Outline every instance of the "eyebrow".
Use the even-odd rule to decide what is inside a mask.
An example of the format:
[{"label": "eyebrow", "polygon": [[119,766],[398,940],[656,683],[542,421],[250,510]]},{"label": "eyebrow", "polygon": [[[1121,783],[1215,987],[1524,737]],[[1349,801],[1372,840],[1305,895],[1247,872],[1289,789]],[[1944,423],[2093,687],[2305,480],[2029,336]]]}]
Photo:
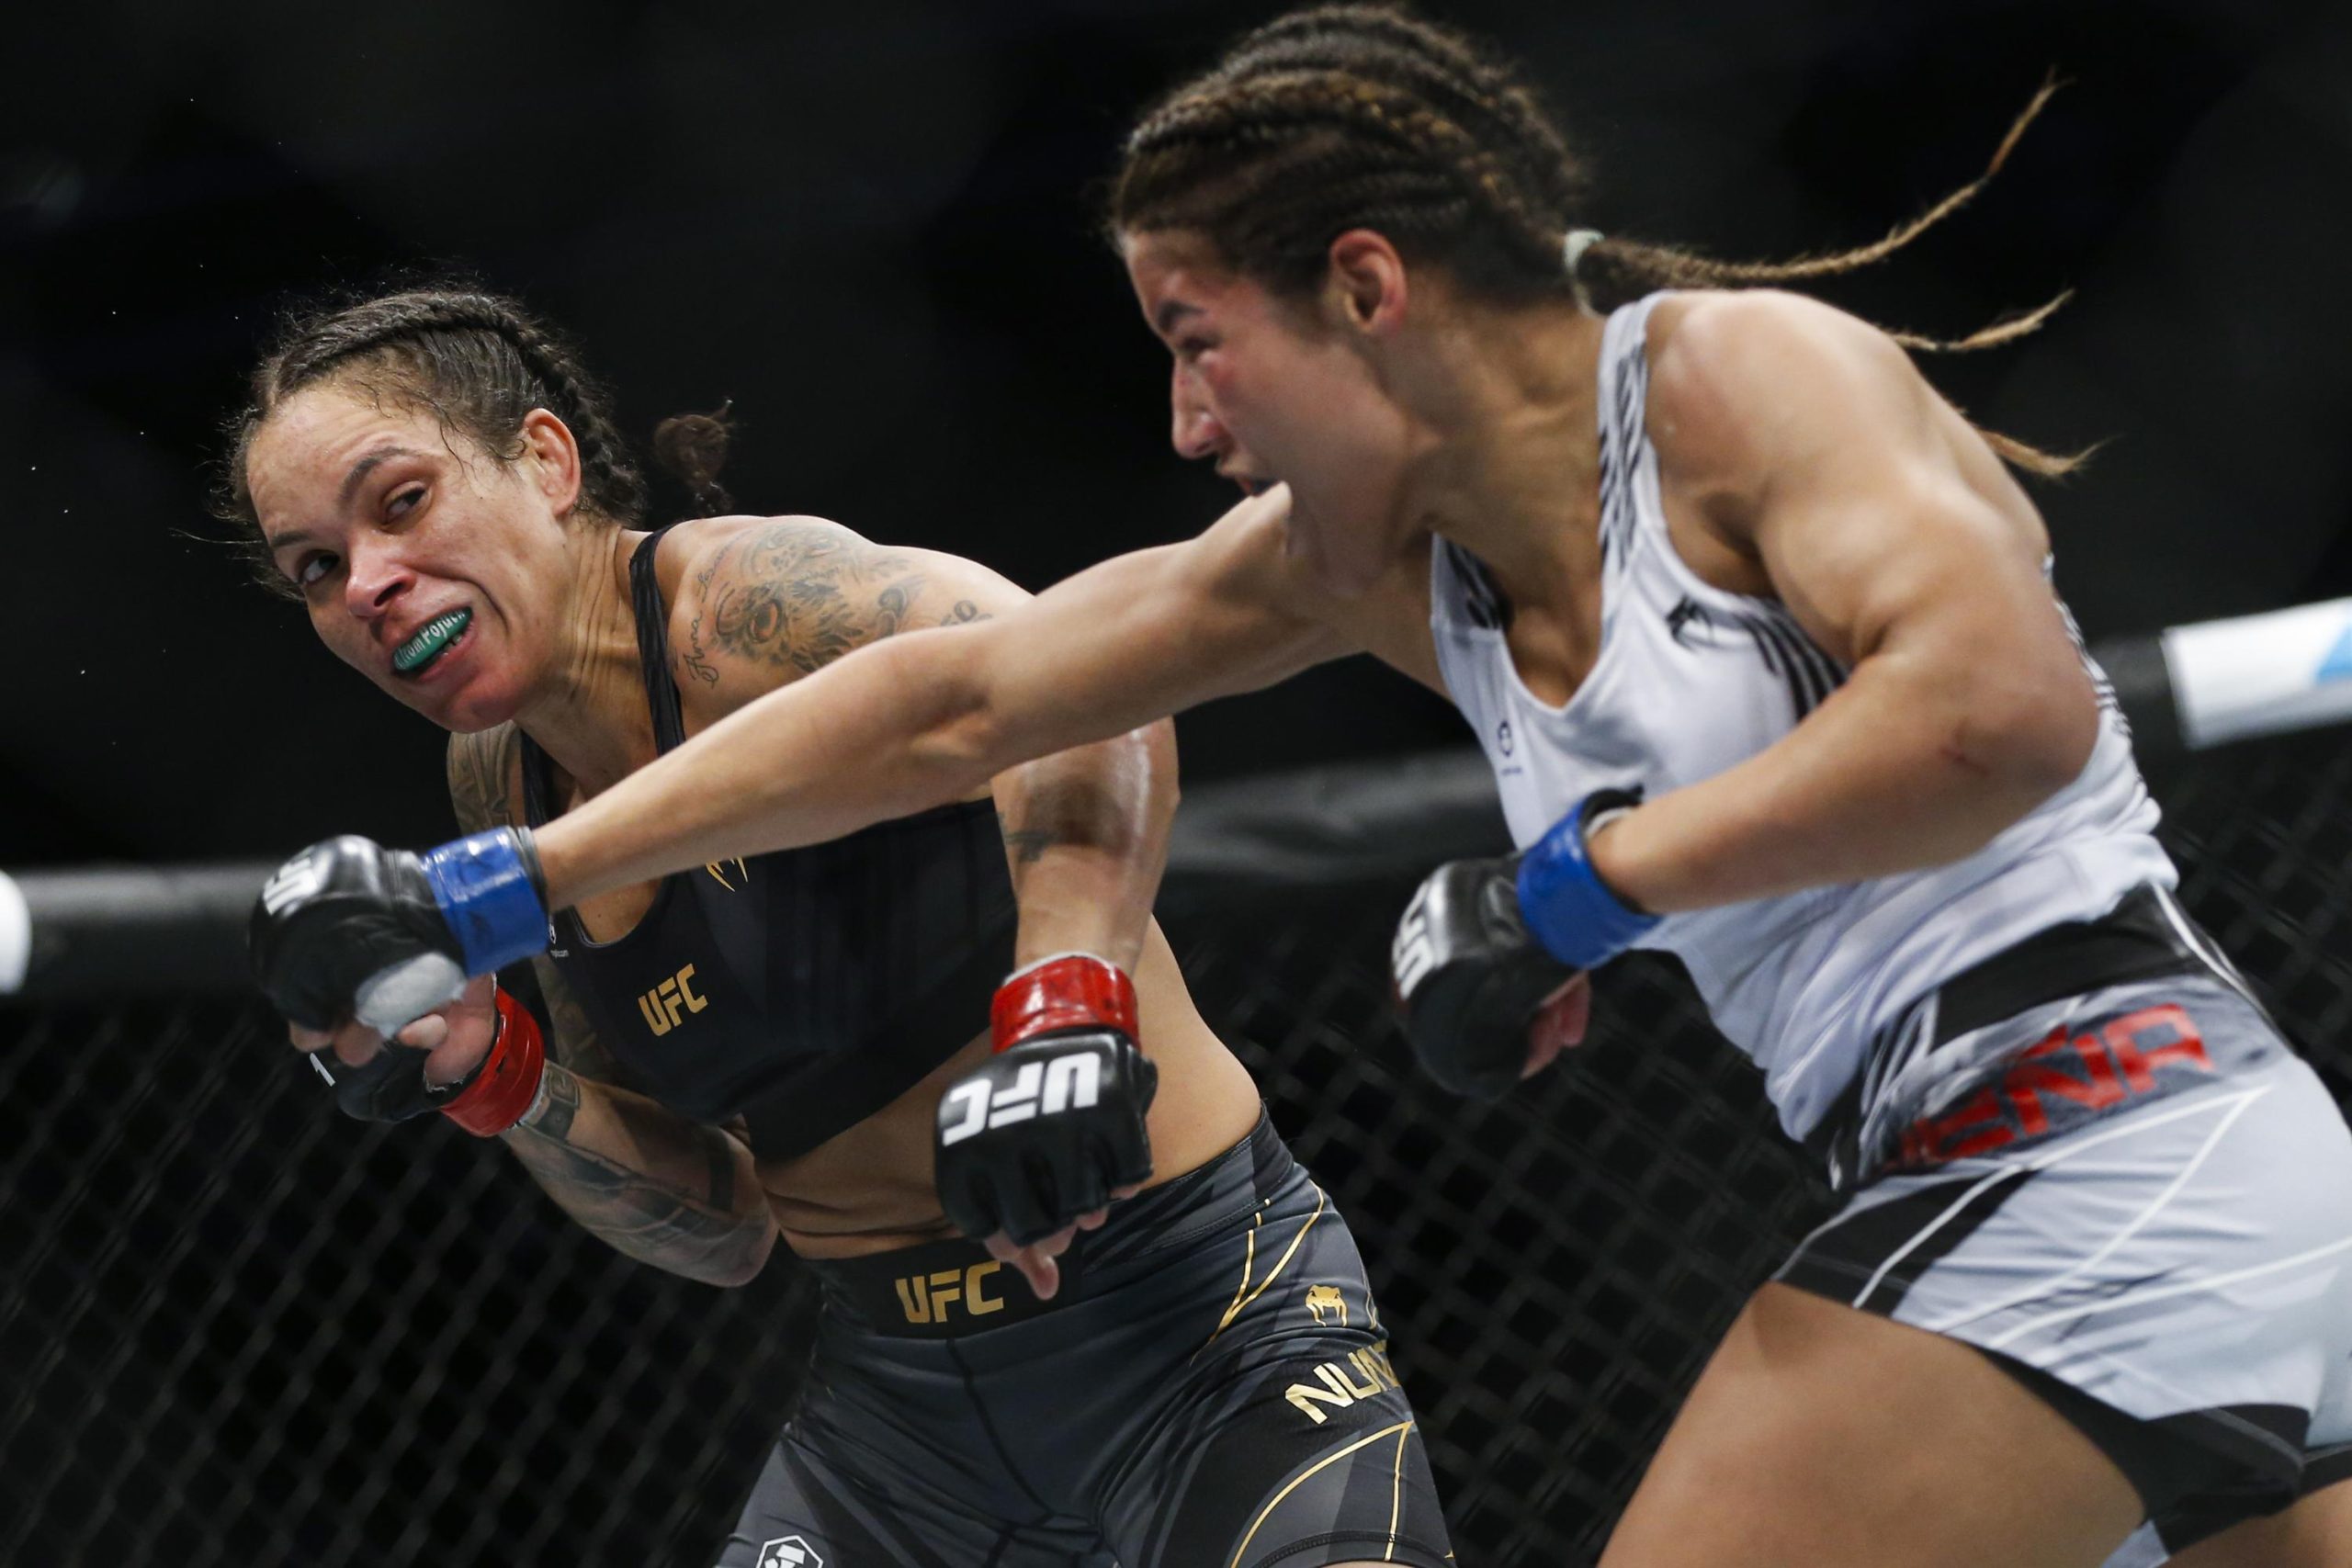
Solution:
[{"label": "eyebrow", "polygon": [[1200,307],[1180,301],[1171,300],[1164,303],[1155,314],[1154,324],[1157,331],[1164,335],[1173,331],[1177,323],[1187,316],[1202,314]]},{"label": "eyebrow", "polygon": [[356,460],[341,483],[337,495],[337,510],[347,508],[355,492],[369,473],[385,462],[397,457],[422,456],[414,450],[396,445],[385,445],[371,450]]},{"label": "eyebrow", "polygon": [[[422,456],[413,449],[392,444],[377,447],[356,460],[339,486],[336,503],[338,511],[347,508],[355,492],[371,472],[385,462],[398,457]],[[314,536],[308,529],[298,529],[276,535],[264,535],[265,547],[273,555],[289,546],[311,542]]]}]

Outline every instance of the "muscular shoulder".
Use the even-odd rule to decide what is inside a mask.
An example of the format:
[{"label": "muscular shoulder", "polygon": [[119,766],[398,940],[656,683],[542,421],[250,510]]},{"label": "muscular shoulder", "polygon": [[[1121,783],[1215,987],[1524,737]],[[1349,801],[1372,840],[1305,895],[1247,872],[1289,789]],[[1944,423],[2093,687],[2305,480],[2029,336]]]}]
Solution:
[{"label": "muscular shoulder", "polygon": [[1953,442],[1966,428],[1921,378],[1905,351],[1878,328],[1816,300],[1778,290],[1698,292],[1663,301],[1650,321],[1647,430],[1657,450],[1669,525],[1704,576],[1743,592],[1759,592],[1759,536],[1771,518],[1866,500],[1873,506],[1934,480],[1953,463]]},{"label": "muscular shoulder", "polygon": [[1817,300],[1778,290],[1702,291],[1668,299],[1657,309],[1649,326],[1648,429],[1662,463],[1687,480],[1730,491],[1753,491],[1770,481],[1775,470],[1829,444],[1922,429],[1932,396],[1906,353],[1879,328]]},{"label": "muscular shoulder", "polygon": [[680,525],[665,541],[660,566],[670,613],[671,659],[682,692],[729,709],[898,631],[980,619],[1025,596],[1017,587],[978,563],[933,551],[879,544],[830,520],[810,516],[714,518]]}]

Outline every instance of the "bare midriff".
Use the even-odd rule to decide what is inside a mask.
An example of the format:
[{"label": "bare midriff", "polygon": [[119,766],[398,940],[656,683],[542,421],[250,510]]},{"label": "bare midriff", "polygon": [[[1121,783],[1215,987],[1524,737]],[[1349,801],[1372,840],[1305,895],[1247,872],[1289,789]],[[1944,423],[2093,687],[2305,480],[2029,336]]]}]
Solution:
[{"label": "bare midriff", "polygon": [[[864,1256],[940,1239],[954,1233],[941,1212],[933,1179],[935,1109],[946,1087],[987,1059],[992,1046],[985,1031],[883,1110],[806,1154],[786,1161],[760,1161],[759,1171],[786,1245],[801,1257],[822,1259]],[[1260,1113],[1257,1089],[1248,1072],[1199,1017],[1167,943],[1155,925],[1136,972],[1142,1047],[1159,1068],[1158,1089],[1148,1119],[1154,1160],[1153,1186],[1188,1173],[1246,1137]]]}]

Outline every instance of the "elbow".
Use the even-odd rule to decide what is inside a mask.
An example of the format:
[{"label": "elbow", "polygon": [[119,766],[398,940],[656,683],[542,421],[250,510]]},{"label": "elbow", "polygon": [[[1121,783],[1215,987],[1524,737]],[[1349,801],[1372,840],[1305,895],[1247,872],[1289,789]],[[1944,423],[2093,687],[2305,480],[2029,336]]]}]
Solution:
[{"label": "elbow", "polygon": [[2007,821],[2018,820],[2074,783],[2087,764],[2098,737],[2098,708],[2087,679],[2076,671],[2073,680],[1973,693],[1946,748],[1946,760],[1980,780],[1989,795],[2007,808]]},{"label": "elbow", "polygon": [[[978,628],[949,633],[925,633],[891,639],[871,650],[871,657],[890,659],[897,665],[889,673],[895,690],[913,694],[915,723],[897,737],[899,762],[890,792],[897,816],[927,809],[958,798],[986,784],[994,774],[1017,758],[1017,741],[991,698],[991,684],[977,660],[942,656],[981,640]],[[888,752],[893,742],[886,734],[881,750]]]},{"label": "elbow", "polygon": [[773,1222],[764,1224],[746,1226],[725,1248],[715,1249],[693,1276],[701,1282],[722,1288],[738,1288],[748,1284],[760,1274],[771,1256],[779,1235]]},{"label": "elbow", "polygon": [[966,682],[938,693],[934,716],[914,748],[915,793],[921,797],[909,809],[925,809],[962,796],[988,784],[996,773],[1025,758],[1001,715],[988,703],[984,692]]}]

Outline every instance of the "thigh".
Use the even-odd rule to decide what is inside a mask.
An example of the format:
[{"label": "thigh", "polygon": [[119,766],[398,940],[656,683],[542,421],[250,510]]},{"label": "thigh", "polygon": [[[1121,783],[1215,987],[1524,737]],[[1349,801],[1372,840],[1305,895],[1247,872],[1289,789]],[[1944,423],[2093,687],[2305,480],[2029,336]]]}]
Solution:
[{"label": "thigh", "polygon": [[1200,1297],[1206,1319],[1192,1336],[1173,1336],[1157,1404],[1105,1491],[1101,1514],[1107,1541],[1128,1568],[1253,1568],[1263,1563],[1299,1568],[1374,1562],[1450,1568],[1451,1550],[1419,1427],[1387,1355],[1387,1342],[1355,1242],[1326,1198],[1301,1176],[1231,1236],[1219,1257],[1197,1256],[1187,1267],[1215,1287]]},{"label": "thigh", "polygon": [[1728,1562],[1763,1568],[2098,1568],[2139,1523],[2144,1509],[2132,1483],[2075,1427],[1972,1348],[1781,1285],[1767,1285],[1742,1314],[1687,1401],[1602,1557],[1602,1568],[1694,1568]]},{"label": "thigh", "polygon": [[2167,1559],[2173,1568],[2341,1568],[2352,1560],[2352,1478],[2346,1478],[2312,1494],[2279,1514],[2243,1523]]},{"label": "thigh", "polygon": [[718,1561],[718,1568],[969,1568],[982,1562],[1003,1568],[1115,1568],[1106,1559],[1077,1553],[1069,1541],[1042,1541],[1017,1521],[988,1518],[882,1466],[862,1464],[844,1445],[806,1433],[789,1427],[771,1454]]}]

